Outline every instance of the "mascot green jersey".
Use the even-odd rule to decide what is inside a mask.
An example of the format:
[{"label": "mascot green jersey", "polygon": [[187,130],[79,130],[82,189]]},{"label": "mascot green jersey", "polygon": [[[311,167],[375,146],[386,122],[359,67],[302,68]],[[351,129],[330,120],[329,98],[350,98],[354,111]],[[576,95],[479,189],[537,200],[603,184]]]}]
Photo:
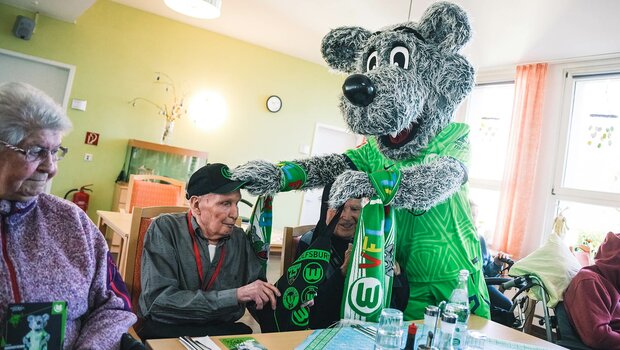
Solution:
[{"label": "mascot green jersey", "polygon": [[[402,209],[396,211],[397,230],[396,259],[400,262],[410,284],[411,296],[404,316],[408,319],[423,319],[422,312],[427,305],[435,305],[442,300],[447,300],[454,286],[455,277],[461,269],[467,269],[470,273],[468,290],[473,291],[470,295],[470,305],[472,312],[485,316],[489,314],[488,298],[484,292],[487,288],[481,272],[480,244],[470,215],[467,186],[461,186],[458,191],[443,202],[426,211],[416,212]],[[469,146],[467,138],[469,129],[467,125],[458,123],[451,123],[436,136],[421,154],[414,158],[402,161],[395,161],[387,158],[378,150],[376,141],[372,139],[360,147],[345,153],[358,170],[370,173],[383,170],[398,170],[404,167],[432,162],[436,157],[443,156],[453,157],[464,163],[468,162]]]}]

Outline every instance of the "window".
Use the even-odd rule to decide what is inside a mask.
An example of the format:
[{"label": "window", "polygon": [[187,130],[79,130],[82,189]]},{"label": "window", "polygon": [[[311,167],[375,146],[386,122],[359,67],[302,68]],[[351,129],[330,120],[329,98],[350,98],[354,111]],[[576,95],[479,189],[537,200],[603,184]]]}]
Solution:
[{"label": "window", "polygon": [[470,198],[478,206],[476,222],[479,231],[490,244],[493,240],[493,234],[495,230],[496,220],[498,214],[501,185],[507,153],[514,95],[514,83],[510,82],[477,85],[470,94],[466,112],[466,122],[470,127],[471,160],[468,171],[470,190]]},{"label": "window", "polygon": [[563,118],[555,173],[553,193],[555,197],[556,214],[561,212],[566,218],[569,233],[565,240],[572,245],[578,245],[585,239],[589,239],[595,243],[599,242],[608,231],[620,232],[620,98],[620,66],[613,69],[581,71],[577,70],[566,72]]}]

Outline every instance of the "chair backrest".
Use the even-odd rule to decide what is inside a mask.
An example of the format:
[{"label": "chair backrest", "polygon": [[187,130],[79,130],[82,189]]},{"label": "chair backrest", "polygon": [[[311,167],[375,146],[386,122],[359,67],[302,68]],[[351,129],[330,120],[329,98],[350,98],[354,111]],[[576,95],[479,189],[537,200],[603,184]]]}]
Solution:
[{"label": "chair backrest", "polygon": [[568,314],[564,306],[564,302],[559,302],[556,306],[554,310],[557,321],[557,327],[558,339],[556,343],[557,344],[572,350],[580,350],[589,349],[581,340],[579,336],[574,328],[570,322]]},{"label": "chair backrest", "polygon": [[170,178],[156,175],[130,175],[127,194],[126,205],[126,211],[131,213],[134,207],[167,206],[181,206],[184,204],[185,188],[185,182]]},{"label": "chair backrest", "polygon": [[130,229],[127,263],[125,275],[125,282],[129,291],[131,296],[132,307],[136,313],[138,306],[138,299],[141,292],[141,260],[145,236],[148,228],[153,218],[163,213],[167,213],[186,212],[189,208],[181,206],[159,206],[155,207],[148,207],[144,208],[136,207],[132,214],[131,231]]},{"label": "chair backrest", "polygon": [[285,272],[292,263],[294,259],[298,243],[301,236],[315,227],[315,225],[302,225],[304,226],[290,227],[283,227],[283,234],[281,256],[281,274]]}]

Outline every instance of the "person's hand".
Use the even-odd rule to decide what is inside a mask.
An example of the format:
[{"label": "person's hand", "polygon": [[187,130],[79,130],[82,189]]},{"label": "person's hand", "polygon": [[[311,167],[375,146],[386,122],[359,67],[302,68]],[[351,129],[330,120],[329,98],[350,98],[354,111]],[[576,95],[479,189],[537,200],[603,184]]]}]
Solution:
[{"label": "person's hand", "polygon": [[276,296],[280,297],[281,295],[278,289],[273,285],[267,282],[261,280],[257,280],[253,282],[237,289],[237,299],[239,302],[246,303],[251,301],[255,302],[257,310],[262,310],[266,303],[271,303],[273,311],[276,309]]},{"label": "person's hand", "polygon": [[506,259],[510,259],[510,255],[504,252],[501,251],[495,256],[494,261],[495,265],[502,267],[503,267],[504,263]]},{"label": "person's hand", "polygon": [[347,250],[344,253],[343,263],[340,268],[341,272],[343,276],[346,276],[348,264],[350,259],[350,257],[352,250],[352,244],[350,243],[349,242]]},{"label": "person's hand", "polygon": [[305,307],[309,307],[307,308],[314,306],[314,299],[311,299],[305,302],[300,305],[301,308]]}]

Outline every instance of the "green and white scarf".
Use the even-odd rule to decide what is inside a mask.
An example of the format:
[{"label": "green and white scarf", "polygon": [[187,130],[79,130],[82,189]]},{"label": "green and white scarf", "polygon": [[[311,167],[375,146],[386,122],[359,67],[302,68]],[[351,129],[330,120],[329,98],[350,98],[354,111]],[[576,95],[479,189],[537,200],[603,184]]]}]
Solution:
[{"label": "green and white scarf", "polygon": [[370,174],[369,177],[378,194],[362,209],[353,244],[353,250],[347,271],[341,313],[341,319],[377,322],[383,308],[388,307],[391,299],[392,281],[394,274],[394,262],[396,225],[394,211],[390,205],[399,186],[401,174],[399,170],[393,171],[380,171]]},{"label": "green and white scarf", "polygon": [[246,233],[257,256],[260,259],[263,266],[263,270],[266,271],[270,245],[272,226],[272,196],[259,196],[253,208],[248,228],[246,229]]}]

